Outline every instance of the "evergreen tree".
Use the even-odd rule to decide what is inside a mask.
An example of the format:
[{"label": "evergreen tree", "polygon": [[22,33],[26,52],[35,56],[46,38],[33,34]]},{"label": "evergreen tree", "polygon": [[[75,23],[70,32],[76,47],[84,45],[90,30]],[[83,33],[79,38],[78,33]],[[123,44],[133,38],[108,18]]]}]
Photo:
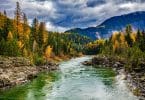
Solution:
[{"label": "evergreen tree", "polygon": [[145,52],[145,34],[143,30],[141,37],[140,35],[140,38],[138,42],[139,46],[139,47],[141,50],[141,51]]},{"label": "evergreen tree", "polygon": [[126,34],[131,34],[132,32],[132,26],[130,24],[126,26]]},{"label": "evergreen tree", "polygon": [[4,16],[7,16],[7,13],[5,9],[4,12]]},{"label": "evergreen tree", "polygon": [[38,44],[41,49],[43,46],[44,46],[46,33],[46,28],[44,27],[46,27],[44,22],[40,22],[39,30],[38,35]]},{"label": "evergreen tree", "polygon": [[133,45],[133,41],[131,37],[132,32],[132,28],[131,25],[127,25],[126,30],[126,34],[125,38],[129,47],[132,47]]},{"label": "evergreen tree", "polygon": [[22,27],[21,22],[22,18],[22,14],[19,2],[16,2],[15,15],[15,20],[16,28],[17,38],[20,38],[22,33]]},{"label": "evergreen tree", "polygon": [[30,36],[30,43],[29,41],[30,45],[31,51],[35,51],[33,50],[34,48],[33,47],[34,41],[37,42],[38,42],[38,33],[39,27],[39,23],[37,19],[38,18],[34,18],[32,24],[32,26]]},{"label": "evergreen tree", "polygon": [[1,35],[6,41],[9,31],[13,32],[14,28],[14,26],[12,20],[7,17],[6,10],[5,12],[4,10],[5,14],[3,17],[3,23]]},{"label": "evergreen tree", "polygon": [[15,17],[15,19],[17,24],[16,24],[18,28],[18,26],[21,20],[22,16],[22,14],[19,2],[16,2]]},{"label": "evergreen tree", "polygon": [[142,37],[142,34],[140,30],[138,29],[136,37],[136,41],[138,41],[139,42]]}]

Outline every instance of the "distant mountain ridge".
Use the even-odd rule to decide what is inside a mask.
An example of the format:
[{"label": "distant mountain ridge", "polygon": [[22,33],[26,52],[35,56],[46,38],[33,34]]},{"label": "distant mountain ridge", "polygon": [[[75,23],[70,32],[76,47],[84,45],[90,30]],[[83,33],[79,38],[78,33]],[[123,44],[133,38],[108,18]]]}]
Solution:
[{"label": "distant mountain ridge", "polygon": [[145,11],[137,11],[139,12],[135,12],[119,16],[115,16],[108,19],[101,24],[95,27],[90,27],[83,29],[79,28],[71,29],[65,32],[68,32],[79,33],[79,34],[87,36],[93,39],[97,39],[101,37],[102,38],[106,38],[110,37],[113,31],[119,31],[123,30],[126,26],[126,25],[131,24],[132,26],[135,30],[139,29],[144,30],[145,28]]}]

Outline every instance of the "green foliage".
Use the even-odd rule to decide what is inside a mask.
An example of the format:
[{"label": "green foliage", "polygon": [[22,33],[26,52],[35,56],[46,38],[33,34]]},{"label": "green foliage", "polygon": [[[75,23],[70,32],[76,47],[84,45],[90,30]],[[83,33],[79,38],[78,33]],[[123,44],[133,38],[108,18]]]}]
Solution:
[{"label": "green foliage", "polygon": [[0,42],[0,52],[1,50],[0,55],[11,56],[20,56],[20,52],[18,47],[17,42],[16,40],[5,41],[3,38]]},{"label": "green foliage", "polygon": [[91,42],[86,45],[85,44],[84,52],[85,54],[90,55],[101,53],[104,46],[105,40],[100,40],[102,39],[98,40],[97,40],[93,42]]},{"label": "green foliage", "polygon": [[132,32],[132,26],[130,24],[126,26],[126,34],[131,34]]},{"label": "green foliage", "polygon": [[109,56],[111,56],[123,58],[126,63],[125,66],[126,71],[138,71],[142,69],[142,63],[145,62],[145,33],[140,31],[139,29],[137,32],[138,33],[134,33],[133,34],[132,29],[130,25],[128,27],[127,25],[126,31],[125,33],[121,32],[122,33],[113,34],[110,39],[105,41],[104,45],[102,45],[101,54]]},{"label": "green foliage", "polygon": [[130,34],[127,33],[127,35],[125,37],[128,45],[131,47],[133,46],[133,41],[130,35]]},{"label": "green foliage", "polygon": [[43,59],[42,55],[40,55],[36,53],[33,55],[33,62],[34,64],[40,66],[38,65],[43,65],[44,63],[44,57]]},{"label": "green foliage", "polygon": [[[85,44],[86,44],[93,41],[85,36],[83,36],[78,34],[70,33],[64,33],[52,32],[48,32],[46,29],[45,22],[40,22],[40,24],[36,17],[35,19],[34,17],[31,28],[28,24],[26,13],[22,12],[19,2],[16,2],[16,6],[14,19],[11,19],[7,17],[6,11],[4,11],[4,14],[0,13],[0,55],[7,56],[25,56],[30,57],[33,62],[37,65],[40,65],[44,63],[44,61],[49,59],[49,57],[53,57],[55,58],[57,56],[76,56],[80,54],[84,50]],[[49,54],[47,48],[48,48],[49,45],[51,48],[51,54]],[[46,52],[47,49],[47,53]]]}]

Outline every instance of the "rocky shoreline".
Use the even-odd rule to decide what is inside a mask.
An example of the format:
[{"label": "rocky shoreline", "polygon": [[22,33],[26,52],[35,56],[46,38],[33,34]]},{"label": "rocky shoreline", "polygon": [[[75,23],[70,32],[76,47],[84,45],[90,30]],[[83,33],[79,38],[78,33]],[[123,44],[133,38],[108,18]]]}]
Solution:
[{"label": "rocky shoreline", "polygon": [[18,85],[26,83],[37,77],[37,75],[41,72],[45,72],[45,71],[49,72],[50,71],[57,70],[58,68],[58,64],[50,62],[47,63],[47,64],[40,66],[36,66],[31,64],[29,59],[22,57],[1,57],[0,55],[0,90],[7,89],[15,86]]},{"label": "rocky shoreline", "polygon": [[126,60],[113,57],[106,56],[102,56],[98,55],[99,56],[92,57],[94,58],[89,61],[86,61],[82,63],[85,65],[92,65],[92,66],[97,68],[98,67],[103,67],[101,66],[106,67],[113,68],[117,73],[118,75],[120,72],[124,74],[126,76],[122,79],[126,80],[127,84],[127,85],[129,88],[134,94],[135,95],[139,97],[139,100],[145,100],[145,73],[144,66],[145,68],[145,63],[143,62],[139,65],[140,67],[140,69],[132,69],[134,70],[130,72],[125,69],[125,67],[128,62]]}]

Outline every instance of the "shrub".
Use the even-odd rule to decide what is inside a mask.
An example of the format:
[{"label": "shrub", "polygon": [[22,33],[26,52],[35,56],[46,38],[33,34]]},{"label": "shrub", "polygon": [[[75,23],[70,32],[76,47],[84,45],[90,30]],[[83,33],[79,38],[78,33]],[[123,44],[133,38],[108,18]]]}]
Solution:
[{"label": "shrub", "polygon": [[41,56],[37,54],[34,54],[33,59],[33,63],[38,66],[41,65],[45,64],[44,63],[44,58]]}]

